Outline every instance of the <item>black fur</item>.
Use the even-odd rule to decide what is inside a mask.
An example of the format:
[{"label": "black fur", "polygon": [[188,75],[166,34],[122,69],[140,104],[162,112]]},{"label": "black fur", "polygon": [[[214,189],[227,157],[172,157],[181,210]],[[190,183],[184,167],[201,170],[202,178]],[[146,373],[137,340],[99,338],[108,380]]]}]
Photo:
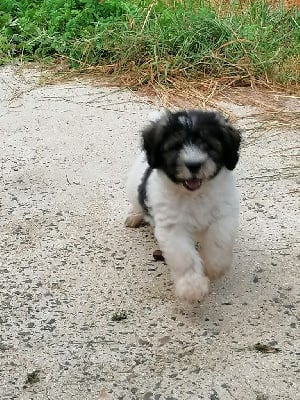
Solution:
[{"label": "black fur", "polygon": [[147,182],[150,176],[153,169],[150,167],[148,167],[145,171],[144,175],[142,179],[141,183],[138,188],[138,198],[139,202],[143,208],[144,211],[146,215],[149,215],[149,210],[147,204],[147,193],[146,189],[147,185]]},{"label": "black fur", "polygon": [[172,112],[168,111],[157,121],[152,123],[142,131],[143,145],[143,149],[145,150],[150,167],[163,170],[172,181],[179,183],[177,175],[177,166],[178,154],[180,150],[184,145],[191,144],[195,145],[207,153],[216,165],[216,172],[211,178],[217,175],[221,168],[225,166],[229,170],[233,170],[238,162],[241,137],[240,132],[229,123],[228,120],[219,113],[209,111],[192,110],[186,111]]}]

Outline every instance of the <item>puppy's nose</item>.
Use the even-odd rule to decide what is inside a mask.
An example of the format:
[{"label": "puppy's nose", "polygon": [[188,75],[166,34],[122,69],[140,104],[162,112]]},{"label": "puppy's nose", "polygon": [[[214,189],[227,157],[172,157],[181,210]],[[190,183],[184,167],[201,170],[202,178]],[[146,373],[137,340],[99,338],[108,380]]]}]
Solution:
[{"label": "puppy's nose", "polygon": [[201,162],[193,161],[186,161],[185,163],[186,167],[191,171],[189,172],[196,173],[197,173],[201,167],[202,163]]}]

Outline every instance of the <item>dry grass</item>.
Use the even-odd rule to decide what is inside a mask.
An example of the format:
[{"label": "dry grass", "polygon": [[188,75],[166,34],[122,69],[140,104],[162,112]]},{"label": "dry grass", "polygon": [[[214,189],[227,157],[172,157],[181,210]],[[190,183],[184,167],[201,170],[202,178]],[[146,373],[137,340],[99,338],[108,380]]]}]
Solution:
[{"label": "dry grass", "polygon": [[104,67],[89,67],[81,69],[69,69],[66,60],[60,58],[60,61],[50,67],[44,65],[41,83],[54,84],[68,81],[77,80],[100,86],[112,86],[132,90],[138,95],[147,97],[167,108],[177,107],[182,108],[216,108],[234,119],[226,106],[222,107],[222,103],[232,103],[239,106],[252,106],[256,111],[247,117],[261,121],[300,128],[300,89],[294,86],[289,90],[279,85],[269,85],[264,81],[250,81],[244,78],[223,77],[219,78],[204,77],[198,80],[188,80],[181,76],[169,77],[167,84],[147,80],[145,84],[145,76],[133,70],[129,73],[119,74],[115,65],[108,65]]}]

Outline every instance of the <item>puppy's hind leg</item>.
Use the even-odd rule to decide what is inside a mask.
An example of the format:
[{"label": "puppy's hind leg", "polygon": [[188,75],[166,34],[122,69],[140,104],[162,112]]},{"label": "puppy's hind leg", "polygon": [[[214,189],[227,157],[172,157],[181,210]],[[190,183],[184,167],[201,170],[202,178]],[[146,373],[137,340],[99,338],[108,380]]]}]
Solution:
[{"label": "puppy's hind leg", "polygon": [[144,225],[144,213],[142,207],[138,204],[136,204],[130,208],[128,215],[125,221],[125,226],[131,228],[137,228],[143,225]]},{"label": "puppy's hind leg", "polygon": [[125,224],[127,227],[134,228],[141,226],[144,222],[144,211],[140,203],[139,198],[139,191],[140,186],[143,182],[143,177],[147,168],[147,164],[145,156],[142,152],[137,158],[131,169],[129,173],[127,184],[127,193],[129,201],[131,205],[128,215],[125,221]]}]

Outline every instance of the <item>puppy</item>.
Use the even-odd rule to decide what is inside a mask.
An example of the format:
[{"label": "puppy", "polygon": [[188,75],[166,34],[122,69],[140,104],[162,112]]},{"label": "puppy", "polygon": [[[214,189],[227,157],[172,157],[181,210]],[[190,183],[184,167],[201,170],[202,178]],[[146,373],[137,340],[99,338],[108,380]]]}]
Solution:
[{"label": "puppy", "polygon": [[[190,110],[174,112],[168,111],[155,117],[142,132],[142,152],[137,158],[129,174],[128,181],[128,194],[131,206],[126,222],[127,227],[138,227],[145,221],[153,225],[154,233],[167,264],[170,268],[175,284],[176,291],[179,297],[188,301],[200,300],[209,292],[209,280],[222,276],[232,263],[232,250],[238,226],[239,203],[233,171],[238,161],[241,138],[240,132],[235,128],[219,113],[208,111]],[[196,250],[196,242],[200,242],[200,251]]]}]

